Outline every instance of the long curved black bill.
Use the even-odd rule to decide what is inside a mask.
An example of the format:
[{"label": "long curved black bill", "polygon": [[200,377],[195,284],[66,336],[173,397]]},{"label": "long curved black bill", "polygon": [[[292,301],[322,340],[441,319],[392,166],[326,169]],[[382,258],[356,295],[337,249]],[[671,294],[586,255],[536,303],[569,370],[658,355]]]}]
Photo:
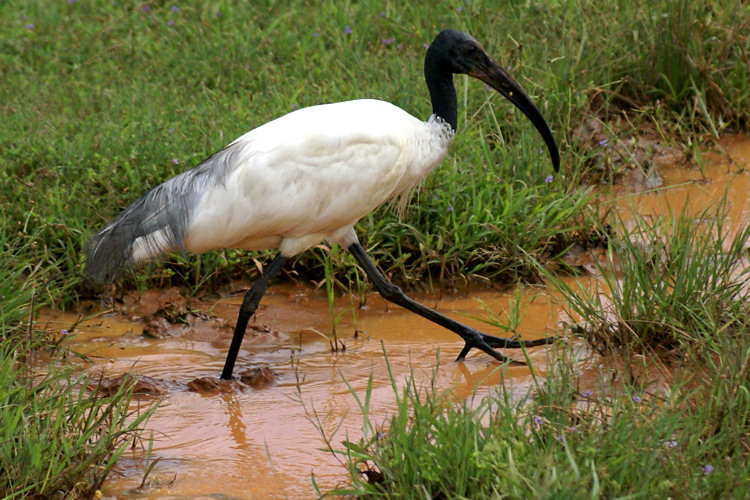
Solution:
[{"label": "long curved black bill", "polygon": [[558,148],[550,129],[542,114],[516,81],[511,77],[495,62],[488,58],[485,67],[471,71],[469,75],[482,81],[492,87],[512,103],[526,115],[539,132],[546,143],[555,172],[559,171],[559,153]]}]

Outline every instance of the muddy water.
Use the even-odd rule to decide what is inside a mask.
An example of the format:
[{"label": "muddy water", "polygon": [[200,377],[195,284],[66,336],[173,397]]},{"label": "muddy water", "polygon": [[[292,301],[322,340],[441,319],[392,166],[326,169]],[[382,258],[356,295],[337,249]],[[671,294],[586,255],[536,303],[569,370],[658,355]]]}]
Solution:
[{"label": "muddy water", "polygon": [[[336,328],[347,349],[333,354],[326,340],[310,328],[323,332],[331,331],[331,320],[323,291],[292,285],[271,286],[244,341],[236,372],[250,366],[270,366],[278,373],[274,382],[265,388],[218,394],[188,391],[187,384],[198,376],[218,377],[224,361],[241,295],[191,301],[188,308],[216,316],[210,319],[196,319],[162,339],[146,338],[140,322],[123,322],[120,314],[105,314],[77,325],[70,347],[96,362],[85,369],[98,372],[103,368],[112,376],[128,371],[166,381],[169,387],[147,426],[154,438],[152,456],[160,459],[148,479],[149,488],[137,490],[146,468],[143,451],[128,452],[104,487],[106,497],[141,497],[226,495],[241,498],[307,498],[316,496],[310,484],[311,471],[326,490],[346,482],[345,468],[330,454],[320,450],[325,445],[312,419],[316,414],[333,444],[360,436],[362,417],[345,381],[363,396],[369,376],[373,377],[371,412],[375,422],[382,423],[395,404],[383,352],[385,347],[396,380],[402,380],[414,366],[416,379],[428,383],[439,351],[443,357],[436,378],[439,389],[452,389],[456,398],[465,398],[476,390],[480,396],[495,388],[504,376],[513,380],[509,387],[522,398],[532,386],[527,367],[510,366],[501,374],[497,364],[481,353],[471,354],[463,364],[451,362],[463,346],[459,337],[399,308],[387,305],[377,294],[367,294],[365,309],[356,308],[355,319],[348,296],[337,300],[336,312],[345,311]],[[419,296],[419,300],[467,324],[497,332],[467,315],[481,315],[484,306],[495,312],[508,308],[508,294],[485,290],[451,297]],[[525,314],[520,327],[525,339],[550,335],[560,313],[535,287],[520,291]],[[151,293],[124,306],[125,315],[137,314],[164,297]],[[48,329],[68,329],[76,317],[57,314],[49,318]],[[530,349],[530,357],[543,377],[546,357],[544,348]],[[353,339],[355,329],[362,333]],[[518,351],[508,353],[521,357]]]},{"label": "muddy water", "polygon": [[[506,366],[502,370],[484,354],[474,353],[462,364],[451,362],[463,345],[459,337],[395,306],[389,306],[375,294],[368,294],[363,310],[347,296],[336,299],[336,314],[343,313],[336,328],[347,349],[332,353],[328,341],[315,331],[330,333],[332,321],[323,291],[296,285],[271,286],[250,326],[235,371],[255,366],[269,366],[277,373],[274,380],[264,388],[229,392],[191,391],[187,384],[197,377],[217,377],[221,370],[243,290],[220,297],[200,297],[187,302],[172,290],[152,291],[128,299],[117,312],[103,312],[77,325],[74,337],[67,341],[72,350],[85,354],[95,363],[82,365],[83,369],[115,376],[128,371],[166,382],[162,395],[142,397],[142,401],[159,401],[159,407],[148,423],[147,434],[152,436],[151,460],[159,458],[143,488],[138,488],[147,466],[146,442],[125,454],[103,489],[104,497],[131,498],[152,497],[315,498],[309,479],[312,472],[323,491],[347,482],[344,467],[327,451],[318,428],[324,431],[334,446],[346,438],[357,439],[361,434],[361,415],[345,381],[362,397],[369,377],[373,378],[371,416],[374,422],[384,422],[395,402],[382,349],[386,349],[393,374],[399,382],[412,370],[419,381],[428,384],[439,351],[442,357],[435,379],[440,390],[451,390],[456,398],[479,397],[495,389],[502,380],[518,399],[534,389],[533,379],[525,366]],[[679,209],[686,203],[698,209],[728,193],[728,226],[735,227],[750,220],[750,175],[741,169],[750,167],[750,139],[733,137],[722,142],[725,152],[706,155],[703,170],[659,164],[657,183],[626,182],[612,194],[612,201],[625,218],[631,210],[652,216]],[[486,309],[503,315],[512,294],[494,290],[472,290],[449,296],[423,295],[414,297],[437,310],[489,333],[503,335],[498,330],[475,319]],[[541,288],[529,287],[519,289],[524,314],[519,329],[525,339],[554,334],[565,317]],[[158,308],[178,310],[183,322],[170,327],[147,322]],[[41,320],[52,330],[72,329],[76,315],[53,313]],[[541,377],[545,373],[547,348],[530,349],[532,362]],[[506,354],[521,359],[521,352],[510,350]],[[159,338],[143,335],[144,328]]]},{"label": "muddy water", "polygon": [[686,206],[688,214],[696,214],[708,207],[716,207],[718,202],[726,193],[727,209],[726,226],[730,239],[742,224],[747,224],[750,220],[750,173],[744,170],[750,169],[750,136],[734,136],[722,139],[715,149],[702,155],[702,168],[688,168],[681,166],[679,161],[673,157],[658,162],[655,174],[649,180],[643,179],[641,172],[635,171],[626,182],[616,187],[612,200],[616,205],[618,212],[627,220],[632,212],[647,216],[657,216],[669,213],[678,213]]}]

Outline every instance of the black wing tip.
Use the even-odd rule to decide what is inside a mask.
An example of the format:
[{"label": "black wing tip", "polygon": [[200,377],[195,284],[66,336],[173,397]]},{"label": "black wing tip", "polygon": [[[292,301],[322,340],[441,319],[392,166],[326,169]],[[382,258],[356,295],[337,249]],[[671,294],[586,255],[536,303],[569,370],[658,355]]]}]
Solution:
[{"label": "black wing tip", "polygon": [[84,274],[95,286],[103,286],[111,283],[115,281],[117,277],[121,275],[123,268],[110,261],[96,260],[89,258],[84,267]]},{"label": "black wing tip", "polygon": [[84,249],[87,256],[86,262],[84,268],[84,275],[88,277],[94,285],[105,285],[113,282],[119,277],[127,266],[127,257],[129,245],[125,242],[112,237],[111,231],[107,228],[91,237]]}]

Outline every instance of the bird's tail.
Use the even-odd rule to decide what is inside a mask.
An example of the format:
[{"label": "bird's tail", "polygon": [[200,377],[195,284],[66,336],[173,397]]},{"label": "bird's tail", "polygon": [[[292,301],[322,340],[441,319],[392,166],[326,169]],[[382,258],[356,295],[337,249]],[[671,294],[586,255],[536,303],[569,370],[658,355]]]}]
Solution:
[{"label": "bird's tail", "polygon": [[101,231],[92,237],[87,245],[88,255],[85,271],[98,283],[109,282],[123,270],[141,261],[150,259],[168,251],[185,251],[185,241],[192,214],[203,193],[215,186],[223,184],[232,167],[241,162],[248,141],[241,142],[239,139],[205,160],[195,167],[163,183],[136,200]]},{"label": "bird's tail", "polygon": [[145,194],[128,207],[101,231],[93,236],[88,243],[87,252],[86,273],[98,283],[109,282],[125,269],[139,262],[153,258],[167,251],[184,250],[184,240],[195,199],[195,190],[187,188],[182,175],[161,184]]}]

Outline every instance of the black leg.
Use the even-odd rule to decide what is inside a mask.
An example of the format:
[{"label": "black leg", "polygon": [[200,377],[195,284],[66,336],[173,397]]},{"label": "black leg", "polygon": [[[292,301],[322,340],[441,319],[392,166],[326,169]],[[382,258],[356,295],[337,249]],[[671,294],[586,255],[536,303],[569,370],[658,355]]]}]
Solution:
[{"label": "black leg", "polygon": [[233,369],[246,329],[249,320],[255,312],[260,301],[266,290],[268,283],[277,276],[281,268],[288,259],[288,258],[279,253],[265,270],[262,275],[244,297],[239,313],[232,341],[229,349],[224,367],[220,378],[226,380],[231,380]]},{"label": "black leg", "polygon": [[472,348],[478,348],[503,363],[507,358],[493,349],[499,347],[519,348],[547,344],[553,341],[555,337],[551,337],[529,341],[520,341],[513,339],[500,338],[485,334],[451,319],[411,299],[398,287],[389,282],[377,269],[357,241],[348,247],[349,250],[372,281],[377,291],[386,299],[454,332],[464,339],[465,345],[456,361],[462,361]]}]

